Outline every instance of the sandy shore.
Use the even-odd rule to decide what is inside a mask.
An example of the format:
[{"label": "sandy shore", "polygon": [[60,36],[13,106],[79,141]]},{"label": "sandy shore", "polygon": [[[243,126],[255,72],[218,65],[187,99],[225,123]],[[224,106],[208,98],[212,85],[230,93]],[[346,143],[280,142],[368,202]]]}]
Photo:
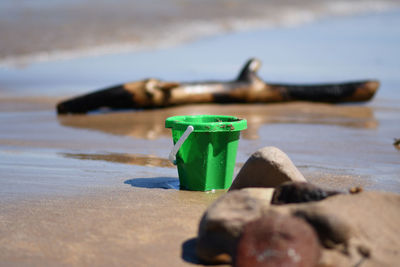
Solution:
[{"label": "sandy shore", "polygon": [[[238,151],[236,172],[254,150],[264,146],[277,146],[288,154],[307,179],[321,186],[334,189],[345,189],[351,186],[362,186],[368,190],[400,192],[399,173],[399,152],[392,146],[393,138],[399,137],[399,96],[397,91],[400,81],[397,75],[400,65],[398,28],[389,26],[400,21],[400,12],[395,11],[384,14],[373,14],[344,19],[328,20],[297,28],[233,34],[151,53],[122,54],[34,64],[22,69],[0,69],[0,265],[15,266],[41,266],[45,265],[106,266],[180,266],[191,265],[190,240],[195,237],[199,220],[206,207],[223,192],[211,193],[177,191],[177,171],[166,159],[172,144],[170,134],[162,122],[169,116],[180,114],[210,113],[236,115],[248,119],[249,129],[243,132]],[[197,105],[147,111],[131,111],[71,116],[56,116],[54,106],[59,99],[119,82],[154,76],[168,80],[223,79],[233,78],[244,60],[257,54],[265,64],[261,74],[262,78],[289,82],[345,80],[367,78],[379,78],[383,84],[377,96],[372,102],[362,105],[338,105],[303,103],[260,105]]]},{"label": "sandy shore", "polygon": [[[99,191],[94,195],[90,195],[70,197],[44,198],[32,199],[1,206],[1,265],[6,266],[45,266],[88,266],[184,266],[188,264],[181,257],[182,246],[187,241],[196,236],[198,222],[203,211],[219,195],[170,190],[126,187],[112,190]],[[190,257],[189,251],[185,257]]]}]

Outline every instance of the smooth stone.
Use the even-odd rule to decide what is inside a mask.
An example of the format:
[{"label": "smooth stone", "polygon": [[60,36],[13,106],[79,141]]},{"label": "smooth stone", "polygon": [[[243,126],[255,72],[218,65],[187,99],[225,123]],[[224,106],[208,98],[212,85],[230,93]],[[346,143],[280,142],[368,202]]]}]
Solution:
[{"label": "smooth stone", "polygon": [[324,266],[368,266],[372,267],[385,266],[396,266],[400,261],[400,232],[398,228],[400,221],[400,194],[381,192],[361,192],[356,194],[342,194],[330,197],[324,200],[317,202],[312,202],[301,204],[294,204],[275,206],[281,208],[287,208],[291,210],[291,214],[303,218],[312,226],[319,236],[320,242],[324,247],[321,259],[320,264]]},{"label": "smooth stone", "polygon": [[325,190],[317,186],[310,183],[302,182],[287,182],[275,188],[271,204],[278,204],[299,203],[315,201],[319,201],[331,196],[336,195],[342,193],[342,192],[330,190]]},{"label": "smooth stone", "polygon": [[256,219],[262,216],[262,212],[266,206],[269,206],[272,198],[273,189],[269,188],[245,188],[247,189],[238,190],[225,194],[212,204],[206,211],[202,218],[200,223],[196,248],[196,253],[199,259],[205,262],[217,264],[220,263],[231,263],[233,254],[236,247],[237,241],[242,231],[243,226],[248,222]]},{"label": "smooth stone", "polygon": [[362,192],[355,194],[338,194],[320,201],[280,205],[270,205],[266,198],[262,199],[252,196],[247,189],[230,191],[211,205],[202,218],[199,229],[199,235],[197,247],[197,256],[207,263],[230,263],[235,257],[235,251],[241,235],[246,224],[258,219],[272,211],[285,215],[290,215],[302,219],[310,225],[317,234],[322,250],[320,261],[321,266],[368,266],[372,267],[385,266],[396,266],[400,260],[400,232],[398,228],[400,221],[400,194],[380,192]]},{"label": "smooth stone", "polygon": [[249,187],[275,187],[287,182],[308,182],[285,153],[276,147],[264,147],[253,153],[243,166],[233,182],[229,190],[234,190]]},{"label": "smooth stone", "polygon": [[317,235],[313,229],[308,223],[301,219],[290,215],[284,215],[274,211],[270,211],[260,218],[245,225],[237,246],[234,262],[234,267],[278,267],[283,266],[312,267],[317,265],[321,254],[321,249]]}]

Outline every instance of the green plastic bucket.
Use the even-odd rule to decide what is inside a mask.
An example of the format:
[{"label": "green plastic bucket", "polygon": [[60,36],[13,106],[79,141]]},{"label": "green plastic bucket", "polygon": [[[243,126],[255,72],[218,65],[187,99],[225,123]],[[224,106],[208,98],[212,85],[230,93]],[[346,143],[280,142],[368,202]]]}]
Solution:
[{"label": "green plastic bucket", "polygon": [[247,121],[233,116],[209,115],[195,115],[193,116],[176,116],[167,118],[165,124],[165,128],[171,128],[174,147],[170,154],[170,160],[177,165],[181,189],[200,191],[206,191],[216,189],[226,189],[230,187],[232,180],[236,158],[238,144],[240,136],[240,131],[247,128]]}]

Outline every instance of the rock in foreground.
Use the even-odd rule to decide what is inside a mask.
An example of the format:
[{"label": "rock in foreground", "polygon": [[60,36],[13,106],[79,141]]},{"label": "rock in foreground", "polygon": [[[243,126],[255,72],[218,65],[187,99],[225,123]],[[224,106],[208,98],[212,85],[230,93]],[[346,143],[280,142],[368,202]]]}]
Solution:
[{"label": "rock in foreground", "polygon": [[276,147],[265,147],[253,153],[243,166],[233,182],[229,190],[239,189],[249,187],[275,187],[286,182],[308,182],[285,153]]},{"label": "rock in foreground", "polygon": [[312,267],[317,265],[321,254],[321,248],[316,234],[312,227],[303,220],[293,216],[280,214],[276,212],[271,211],[260,218],[245,225],[243,232],[238,243],[237,250],[235,256],[234,266],[239,267],[276,267],[287,266]]},{"label": "rock in foreground", "polygon": [[[391,193],[373,192],[363,192],[356,194],[338,194],[319,201],[296,204],[276,205],[270,205],[267,198],[254,197],[249,191],[254,189],[243,189],[229,192],[211,205],[204,215],[200,224],[197,248],[197,254],[199,258],[207,263],[230,263],[236,256],[235,252],[240,239],[243,238],[244,230],[248,224],[257,220],[267,214],[275,213],[279,216],[292,216],[302,219],[301,223],[294,219],[292,228],[300,227],[303,222],[307,223],[317,234],[321,251],[320,266],[374,266],[396,266],[400,260],[400,232],[398,228],[400,221],[400,195]],[[262,231],[269,230],[268,222],[262,222],[258,224],[261,228],[268,227]],[[269,246],[269,239],[262,241],[257,241],[253,244],[261,243]]]},{"label": "rock in foreground", "polygon": [[242,231],[243,226],[250,221],[258,219],[262,214],[264,209],[269,206],[273,193],[273,189],[261,188],[245,188],[247,189],[237,190],[224,195],[211,205],[207,210],[203,216],[200,223],[196,248],[197,255],[203,261],[209,263],[230,263],[239,237]]},{"label": "rock in foreground", "polygon": [[271,204],[277,204],[300,203],[316,201],[319,201],[331,196],[336,195],[342,193],[338,191],[329,190],[325,190],[310,183],[298,182],[293,183],[289,182],[290,183],[285,183],[277,187],[274,192]]}]

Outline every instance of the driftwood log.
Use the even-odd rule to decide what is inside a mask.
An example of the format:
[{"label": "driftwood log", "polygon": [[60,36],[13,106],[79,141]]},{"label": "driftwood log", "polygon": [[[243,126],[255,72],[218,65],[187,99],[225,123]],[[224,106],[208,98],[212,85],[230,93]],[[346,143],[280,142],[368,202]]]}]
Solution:
[{"label": "driftwood log", "polygon": [[167,82],[152,78],[140,81],[132,82],[108,88],[64,101],[57,105],[58,114],[75,113],[84,113],[101,108],[120,109],[139,109],[158,108],[176,105],[196,103],[260,103],[292,101],[296,100],[337,103],[344,102],[357,102],[368,101],[373,97],[379,86],[379,81],[369,80],[341,83],[306,85],[276,84],[266,83],[258,77],[257,73],[262,63],[256,59],[250,59],[245,65],[236,80],[221,82],[214,81],[208,82]]}]

